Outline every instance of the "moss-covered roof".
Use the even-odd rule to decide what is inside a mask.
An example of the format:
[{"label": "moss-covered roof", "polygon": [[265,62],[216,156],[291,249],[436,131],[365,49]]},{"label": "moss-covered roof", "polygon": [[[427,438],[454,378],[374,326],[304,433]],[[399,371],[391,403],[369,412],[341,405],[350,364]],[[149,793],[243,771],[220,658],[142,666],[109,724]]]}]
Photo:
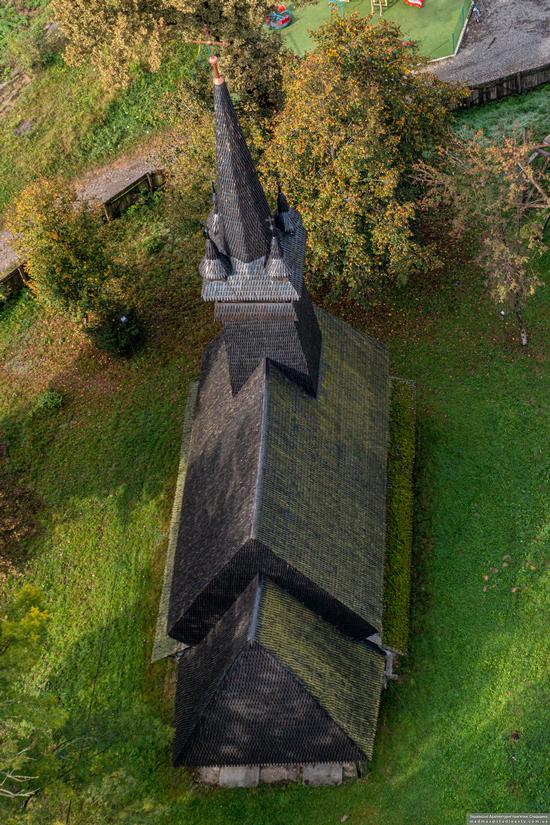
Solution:
[{"label": "moss-covered roof", "polygon": [[346,637],[269,580],[256,577],[201,643],[186,652],[179,666],[176,700],[174,754],[175,765],[294,764],[312,762],[354,761],[372,756],[385,657],[378,651]]},{"label": "moss-covered roof", "polygon": [[321,371],[318,397],[311,397],[270,362],[261,364],[236,396],[232,395],[223,338],[219,338],[205,351],[193,428],[170,602],[169,633],[184,642],[197,643],[219,619],[255,574],[262,571],[350,635],[360,638],[382,629],[386,469],[388,429],[388,359],[386,347],[316,307],[322,338]]},{"label": "moss-covered roof", "polygon": [[269,650],[296,675],[330,716],[370,759],[374,743],[385,658],[381,653],[360,642],[355,642],[306,608],[298,601],[269,581],[264,583],[257,635],[258,641]]},{"label": "moss-covered roof", "polygon": [[359,332],[333,316],[316,308],[323,344],[320,390],[317,398],[310,397],[275,368],[269,370],[268,393],[268,412],[256,537],[276,554],[378,630],[382,627],[383,582],[385,531],[386,460],[388,436],[388,357],[386,348],[379,342]]},{"label": "moss-covered roof", "polygon": [[383,641],[385,646],[403,653],[407,650],[409,634],[409,623],[413,529],[413,477],[416,441],[416,403],[414,383],[403,379],[391,378],[390,435],[388,458],[387,531],[386,544],[384,592]]}]

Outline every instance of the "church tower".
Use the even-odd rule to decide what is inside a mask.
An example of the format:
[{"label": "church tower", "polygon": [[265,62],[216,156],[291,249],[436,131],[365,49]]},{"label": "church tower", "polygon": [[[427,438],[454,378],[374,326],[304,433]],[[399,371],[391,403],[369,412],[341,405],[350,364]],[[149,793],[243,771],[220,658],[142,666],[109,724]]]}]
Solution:
[{"label": "church tower", "polygon": [[218,70],[217,58],[213,55],[210,59],[214,69],[214,100],[217,167],[217,182],[213,192],[212,209],[207,221],[205,254],[200,266],[203,281],[202,298],[215,303],[215,316],[224,326],[224,339],[233,394],[237,394],[263,359],[268,358],[312,396],[317,395],[321,346],[321,333],[303,278],[306,232],[298,212],[290,208],[284,194],[279,190],[276,215],[271,213],[224,80]]}]

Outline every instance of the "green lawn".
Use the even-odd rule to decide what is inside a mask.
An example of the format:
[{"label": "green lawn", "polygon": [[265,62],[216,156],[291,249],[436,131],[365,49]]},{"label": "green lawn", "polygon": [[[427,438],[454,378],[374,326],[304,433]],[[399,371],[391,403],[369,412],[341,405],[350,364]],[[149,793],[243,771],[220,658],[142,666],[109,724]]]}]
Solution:
[{"label": "green lawn", "polygon": [[486,136],[497,141],[502,139],[503,134],[509,135],[515,133],[522,139],[524,129],[528,130],[534,140],[541,140],[549,134],[550,128],[550,84],[546,84],[538,89],[522,95],[511,96],[501,101],[471,108],[457,112],[456,116],[458,132],[466,138],[472,138],[478,130],[482,130]]},{"label": "green lawn", "polygon": [[[411,646],[400,684],[393,684],[384,697],[372,772],[367,779],[335,789],[263,788],[252,791],[210,791],[194,786],[184,772],[169,768],[168,727],[173,699],[172,665],[148,665],[165,551],[187,388],[198,369],[199,353],[213,332],[209,308],[201,306],[193,263],[200,253],[192,241],[169,276],[165,253],[143,263],[155,326],[146,350],[129,363],[92,354],[69,324],[39,316],[28,296],[8,305],[0,317],[0,418],[9,439],[11,464],[43,498],[42,532],[31,548],[28,577],[44,588],[52,620],[48,650],[36,664],[35,684],[53,686],[69,709],[75,731],[92,733],[97,744],[84,751],[78,776],[84,784],[121,768],[136,781],[131,797],[152,799],[152,808],[134,820],[142,825],[331,825],[347,814],[350,825],[462,825],[467,811],[544,811],[545,801],[543,747],[550,718],[544,695],[547,593],[542,568],[550,539],[550,460],[548,454],[550,362],[547,337],[550,296],[543,288],[525,313],[532,344],[525,354],[517,346],[513,318],[501,319],[461,262],[448,282],[432,288],[414,285],[365,317],[355,314],[352,322],[389,342],[394,373],[417,381],[419,439]],[[64,392],[68,403],[58,411],[30,416],[35,397],[49,385]],[[118,223],[116,231],[136,238],[151,215],[138,209]],[[119,822],[116,812],[128,802],[118,790],[100,822]],[[91,812],[98,803],[93,798],[79,807],[79,824],[92,822]],[[539,266],[549,285],[549,255]],[[66,804],[52,820],[65,821]]]},{"label": "green lawn", "polygon": [[[470,4],[470,0],[426,0],[423,8],[412,8],[401,0],[388,0],[388,7],[383,9],[383,17],[399,24],[404,36],[419,42],[421,51],[426,57],[433,59],[446,56],[453,53],[464,24]],[[334,5],[325,0],[295,8],[289,4],[293,17],[292,24],[281,32],[285,44],[300,55],[314,47],[310,33],[330,18]],[[371,0],[350,0],[342,4],[345,15],[357,10],[363,17],[371,14]],[[378,11],[373,21],[378,19]]]},{"label": "green lawn", "polygon": [[[173,91],[189,73],[189,68],[196,56],[196,48],[183,43],[175,43],[168,47],[160,70],[155,73],[136,69],[131,85],[123,91],[103,90],[91,66],[86,65],[76,68],[67,67],[59,57],[33,79],[32,83],[21,92],[14,110],[0,120],[0,214],[27,183],[39,176],[65,175],[71,176],[117,156],[144,140],[150,141],[155,132],[164,126],[165,117],[163,97],[169,91]],[[14,131],[21,121],[30,121],[31,127],[29,134],[19,135]]]}]

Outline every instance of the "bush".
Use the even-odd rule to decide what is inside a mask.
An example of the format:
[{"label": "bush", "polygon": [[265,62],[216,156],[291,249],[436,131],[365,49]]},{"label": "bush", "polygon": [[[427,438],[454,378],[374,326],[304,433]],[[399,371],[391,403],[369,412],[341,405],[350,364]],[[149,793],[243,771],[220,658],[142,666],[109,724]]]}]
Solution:
[{"label": "bush", "polygon": [[121,284],[125,270],[114,259],[106,243],[106,229],[99,210],[78,201],[74,187],[60,178],[51,180],[36,180],[22,192],[8,218],[8,228],[14,236],[16,251],[26,262],[25,267],[29,280],[29,287],[42,303],[55,306],[71,314],[79,321],[86,320],[89,314],[100,311],[105,302],[104,291],[112,283]]},{"label": "bush", "polygon": [[383,644],[404,654],[408,646],[413,524],[413,472],[415,453],[416,418],[414,385],[407,381],[392,378],[391,385],[390,416],[390,439],[388,455],[388,477],[386,547],[384,586]]},{"label": "bush", "polygon": [[56,57],[63,47],[63,37],[56,23],[47,23],[47,15],[42,14],[31,20],[28,26],[21,30],[17,30],[7,37],[5,49],[6,53],[5,62],[16,66],[28,72],[48,66]]},{"label": "bush", "polygon": [[145,330],[135,311],[120,305],[110,305],[99,315],[96,324],[86,328],[86,333],[98,348],[120,356],[132,356],[141,347],[145,339]]},{"label": "bush", "polygon": [[35,412],[48,411],[52,411],[58,409],[64,405],[65,401],[64,396],[60,393],[54,390],[46,390],[38,396],[34,408]]}]

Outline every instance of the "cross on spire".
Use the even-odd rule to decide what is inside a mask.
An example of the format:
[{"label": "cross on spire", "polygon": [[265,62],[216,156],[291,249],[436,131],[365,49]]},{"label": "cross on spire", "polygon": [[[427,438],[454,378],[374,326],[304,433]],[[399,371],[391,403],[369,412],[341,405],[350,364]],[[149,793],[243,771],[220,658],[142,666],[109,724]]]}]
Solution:
[{"label": "cross on spire", "polygon": [[216,41],[211,38],[210,31],[206,25],[204,29],[206,40],[193,40],[189,42],[200,45],[207,45],[209,52],[209,62],[212,67],[214,75],[214,82],[223,83],[223,78],[220,74],[219,69],[218,58],[214,51],[214,47],[225,47],[229,44],[225,41]]}]

